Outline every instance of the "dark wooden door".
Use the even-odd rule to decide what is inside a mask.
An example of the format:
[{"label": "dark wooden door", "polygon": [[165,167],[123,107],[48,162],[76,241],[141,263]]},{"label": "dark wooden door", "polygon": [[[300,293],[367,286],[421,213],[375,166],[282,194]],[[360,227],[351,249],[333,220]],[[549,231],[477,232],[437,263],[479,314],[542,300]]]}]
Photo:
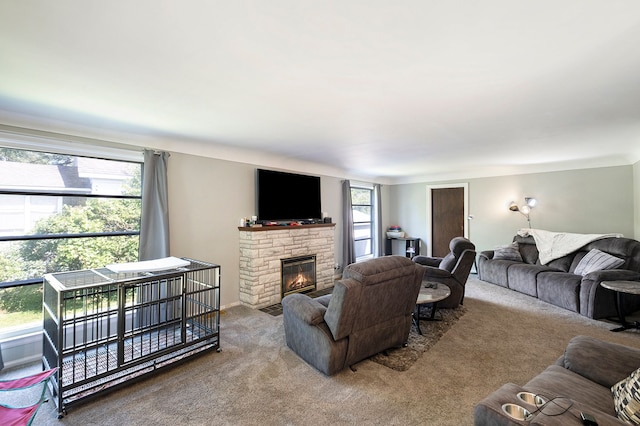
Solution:
[{"label": "dark wooden door", "polygon": [[446,188],[431,189],[431,206],[432,210],[431,214],[432,220],[431,228],[432,242],[432,255],[438,257],[443,257],[450,252],[449,245],[452,238],[459,236],[464,236],[464,188],[460,187]]}]

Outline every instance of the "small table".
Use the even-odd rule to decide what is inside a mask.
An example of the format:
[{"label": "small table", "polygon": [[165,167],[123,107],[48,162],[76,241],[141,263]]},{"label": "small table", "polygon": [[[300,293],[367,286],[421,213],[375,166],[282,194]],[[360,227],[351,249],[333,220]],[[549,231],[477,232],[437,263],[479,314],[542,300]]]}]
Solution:
[{"label": "small table", "polygon": [[[433,282],[423,282],[421,289],[416,302],[416,307],[413,316],[413,321],[419,334],[423,334],[420,328],[420,320],[422,319],[431,321],[435,320],[435,314],[437,306],[437,303],[447,298],[451,293],[450,288],[445,284]],[[431,312],[429,317],[421,317],[420,313],[422,306],[431,306]]]},{"label": "small table", "polygon": [[611,330],[611,331],[616,332],[626,330],[631,328],[640,329],[640,324],[637,322],[630,323],[626,321],[622,311],[622,302],[621,298],[623,293],[630,294],[640,295],[640,281],[602,281],[600,284],[602,287],[616,292],[616,308],[618,315],[618,319],[622,326]]},{"label": "small table", "polygon": [[401,241],[405,241],[405,257],[412,258],[420,254],[420,238],[402,237],[395,238],[387,237],[385,245],[385,255],[393,255],[393,247],[392,242],[395,240]]}]

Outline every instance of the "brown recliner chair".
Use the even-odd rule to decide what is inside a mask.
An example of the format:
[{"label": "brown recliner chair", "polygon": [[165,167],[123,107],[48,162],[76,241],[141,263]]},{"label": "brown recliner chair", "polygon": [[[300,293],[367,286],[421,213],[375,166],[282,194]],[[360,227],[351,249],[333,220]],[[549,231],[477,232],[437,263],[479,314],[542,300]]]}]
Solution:
[{"label": "brown recliner chair", "polygon": [[437,257],[431,257],[419,255],[414,257],[413,261],[423,266],[424,270],[424,274],[423,281],[436,282],[445,284],[450,288],[451,292],[450,296],[438,303],[438,308],[455,308],[463,304],[465,289],[465,285],[476,257],[475,245],[469,240],[463,237],[456,237],[451,240],[449,245],[451,252],[443,258]]}]

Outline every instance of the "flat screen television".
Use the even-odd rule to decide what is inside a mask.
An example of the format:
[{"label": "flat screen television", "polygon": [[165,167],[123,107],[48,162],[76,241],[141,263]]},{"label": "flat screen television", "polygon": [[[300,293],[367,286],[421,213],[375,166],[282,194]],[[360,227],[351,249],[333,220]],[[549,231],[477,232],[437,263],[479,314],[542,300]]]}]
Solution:
[{"label": "flat screen television", "polygon": [[316,220],[321,218],[321,202],[320,177],[271,170],[257,169],[256,180],[256,198],[257,216],[259,222],[278,221],[297,221]]}]

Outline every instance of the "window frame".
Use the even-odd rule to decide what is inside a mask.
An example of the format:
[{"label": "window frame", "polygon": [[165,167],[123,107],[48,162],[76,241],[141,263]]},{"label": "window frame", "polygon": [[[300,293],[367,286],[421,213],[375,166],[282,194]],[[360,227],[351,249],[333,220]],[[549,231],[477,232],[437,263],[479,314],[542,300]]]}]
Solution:
[{"label": "window frame", "polygon": [[[144,171],[144,156],[142,150],[132,146],[96,139],[4,125],[0,125],[0,147],[5,148],[45,153],[133,163],[141,164],[141,179]],[[18,190],[14,191],[0,190],[0,194],[7,195],[14,195],[73,196],[89,198],[132,199],[142,199],[142,185],[140,196],[123,195],[119,194],[113,195],[93,194],[77,191],[32,191]],[[0,236],[0,242],[36,239],[83,238],[95,237],[99,235],[81,234],[53,234],[40,238],[34,234],[26,236]],[[32,279],[0,282],[0,289],[42,283],[42,279],[34,278]],[[103,236],[139,235],[139,231],[129,231]]]},{"label": "window frame", "polygon": [[[144,158],[143,151],[139,148],[100,140],[27,129],[4,125],[0,125],[0,147],[5,148],[91,158],[133,163],[140,165],[141,180],[144,172]],[[4,357],[4,363],[6,368],[38,360],[41,356],[40,351],[41,347],[42,321],[31,323],[6,328],[0,331],[0,341],[4,342],[5,349],[16,356]],[[140,235],[140,229],[136,231],[124,231],[120,232],[81,234],[22,235],[0,236],[0,242],[34,239],[50,239],[128,236]],[[140,195],[131,195],[113,194],[109,195],[80,193],[74,191],[52,194],[48,191],[27,191],[23,190],[11,191],[2,188],[0,193],[10,195],[35,195],[95,198],[102,197],[110,199],[142,199],[142,181]],[[0,282],[0,290],[31,285],[43,285],[43,277],[23,280]]]},{"label": "window frame", "polygon": [[[364,184],[352,183],[350,186],[351,202],[352,214],[355,210],[354,207],[368,207],[370,219],[369,221],[359,221],[353,220],[352,231],[355,245],[360,241],[370,241],[370,253],[359,256],[356,255],[356,262],[373,258],[375,255],[375,245],[376,239],[375,230],[376,228],[375,223],[376,219],[374,214],[375,202],[375,194],[374,187],[368,184]],[[369,204],[354,204],[353,199],[353,189],[369,191]],[[363,224],[369,224],[369,237],[365,238],[356,238],[355,227]]]},{"label": "window frame", "polygon": [[[0,195],[38,196],[51,197],[75,197],[105,199],[121,199],[140,200],[142,203],[142,191],[137,195],[107,194],[92,194],[84,192],[74,191],[66,191],[63,189],[59,191],[50,191],[8,190],[0,188]],[[140,236],[140,229],[136,231],[124,231],[72,234],[68,233],[54,234],[33,234],[4,236],[0,236],[0,242],[38,240],[67,239],[74,239],[102,237],[127,236]],[[42,283],[43,278],[31,278],[31,279],[11,281],[0,281],[0,289],[19,287],[27,285]],[[82,155],[73,155],[75,157],[84,157],[110,161],[129,162],[140,165],[142,177],[144,164],[142,161],[139,162],[116,159],[95,157],[89,157]],[[36,151],[32,149],[26,149],[14,147],[6,147],[12,149],[19,149],[24,151],[37,152],[51,154],[51,151]],[[72,156],[72,154],[63,154]]]}]

